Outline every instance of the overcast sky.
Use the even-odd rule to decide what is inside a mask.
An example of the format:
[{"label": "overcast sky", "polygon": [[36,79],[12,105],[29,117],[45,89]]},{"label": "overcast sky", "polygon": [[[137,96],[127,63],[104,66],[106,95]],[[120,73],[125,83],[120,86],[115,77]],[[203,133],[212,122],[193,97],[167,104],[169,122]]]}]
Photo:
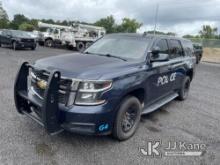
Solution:
[{"label": "overcast sky", "polygon": [[84,21],[92,23],[101,18],[111,15],[113,15],[119,24],[121,20],[124,17],[134,18],[143,23],[142,28],[138,31],[152,30],[153,28],[156,8],[156,4],[159,4],[158,25],[157,30],[166,31],[173,31],[179,35],[188,34],[197,34],[203,24],[209,24],[218,27],[220,30],[220,0],[148,0],[135,0],[131,1],[127,0],[2,0],[3,6],[6,10],[10,18],[12,19],[14,14],[20,13],[30,18],[44,18],[48,19],[51,18],[57,20],[75,20]]}]

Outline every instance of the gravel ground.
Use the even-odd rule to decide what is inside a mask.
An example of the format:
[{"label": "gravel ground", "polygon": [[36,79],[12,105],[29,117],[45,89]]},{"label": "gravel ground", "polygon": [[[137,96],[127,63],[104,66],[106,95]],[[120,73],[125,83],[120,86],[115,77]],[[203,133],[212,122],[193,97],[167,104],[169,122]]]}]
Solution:
[{"label": "gravel ground", "polygon": [[[7,48],[0,48],[0,114],[0,164],[31,164],[35,165],[42,164],[51,164],[55,165],[60,164],[115,164],[156,164],[160,165],[181,164],[186,165],[197,164],[201,165],[220,164],[220,100],[220,66],[211,64],[201,63],[197,68],[195,79],[193,81],[189,97],[186,101],[180,102],[175,100],[163,107],[159,110],[142,117],[141,123],[139,128],[135,135],[129,140],[122,142],[117,141],[108,136],[99,137],[78,135],[65,132],[55,136],[50,136],[36,123],[28,118],[17,113],[14,105],[13,94],[13,86],[17,70],[23,61],[28,61],[32,62],[37,59],[50,56],[73,52],[68,50],[58,49],[52,49],[40,47],[36,51],[26,50],[13,51]],[[164,151],[164,145],[171,141],[206,144],[207,147],[200,157],[170,157],[162,156],[161,158],[155,157],[148,157],[141,154],[140,147],[147,148],[147,142],[151,140],[159,140],[159,138],[162,142],[161,150]]]}]

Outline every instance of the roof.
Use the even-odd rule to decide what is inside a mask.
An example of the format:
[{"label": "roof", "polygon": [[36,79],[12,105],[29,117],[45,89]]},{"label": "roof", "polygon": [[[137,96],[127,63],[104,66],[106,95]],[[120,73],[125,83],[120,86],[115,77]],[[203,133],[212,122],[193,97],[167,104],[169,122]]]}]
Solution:
[{"label": "roof", "polygon": [[162,38],[173,39],[177,39],[181,40],[190,41],[190,40],[183,38],[174,36],[166,35],[150,34],[146,33],[148,34],[133,33],[113,33],[111,34],[107,34],[107,36],[118,36],[131,37],[140,38],[138,37],[145,38]]}]

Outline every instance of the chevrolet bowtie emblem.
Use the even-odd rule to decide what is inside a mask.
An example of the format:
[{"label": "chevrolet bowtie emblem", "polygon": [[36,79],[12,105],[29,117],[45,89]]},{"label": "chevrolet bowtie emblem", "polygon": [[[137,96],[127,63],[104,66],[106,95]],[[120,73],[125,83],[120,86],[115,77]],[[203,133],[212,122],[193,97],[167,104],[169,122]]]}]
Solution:
[{"label": "chevrolet bowtie emblem", "polygon": [[39,80],[38,82],[37,80],[37,86],[41,89],[45,90],[47,86],[47,82],[43,80]]}]

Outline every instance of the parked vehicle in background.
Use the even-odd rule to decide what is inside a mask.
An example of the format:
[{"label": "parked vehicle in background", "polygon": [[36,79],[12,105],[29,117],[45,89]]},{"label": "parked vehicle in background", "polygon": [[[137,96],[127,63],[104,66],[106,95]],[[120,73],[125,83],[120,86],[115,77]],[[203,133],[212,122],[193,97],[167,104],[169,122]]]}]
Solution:
[{"label": "parked vehicle in background", "polygon": [[203,53],[203,49],[202,44],[198,43],[193,43],[194,51],[194,53],[196,57],[196,63],[198,64],[201,60]]},{"label": "parked vehicle in background", "polygon": [[39,39],[39,44],[51,47],[55,45],[64,45],[68,47],[73,47],[77,49],[78,51],[82,51],[87,47],[90,45],[99,38],[103,36],[106,32],[104,28],[102,27],[80,24],[74,24],[70,26],[65,26],[50,24],[39,22],[38,24],[39,28],[46,28],[46,32],[42,32]]},{"label": "parked vehicle in background", "polygon": [[125,140],[131,137],[137,129],[139,124],[141,115],[149,113],[159,108],[174,99],[185,100],[188,95],[191,82],[194,76],[195,58],[193,54],[193,47],[191,41],[184,39],[174,37],[166,36],[131,34],[113,34],[105,36],[97,41],[83,52],[79,53],[57,56],[38,60],[32,65],[27,62],[23,63],[19,71],[16,79],[14,91],[15,97],[15,104],[19,113],[24,114],[31,118],[43,126],[51,134],[59,133],[63,130],[85,134],[102,135],[113,134],[114,137],[120,140]]},{"label": "parked vehicle in background", "polygon": [[32,48],[30,49],[35,50],[36,48],[36,43],[35,39],[32,38],[27,32],[16,30],[2,30],[2,32],[0,36],[0,46],[4,45],[8,45],[10,46],[15,50],[17,50],[19,48]]},{"label": "parked vehicle in background", "polygon": [[36,43],[37,42],[39,41],[40,33],[41,32],[35,30],[31,32],[27,32],[34,40],[35,38]]}]

